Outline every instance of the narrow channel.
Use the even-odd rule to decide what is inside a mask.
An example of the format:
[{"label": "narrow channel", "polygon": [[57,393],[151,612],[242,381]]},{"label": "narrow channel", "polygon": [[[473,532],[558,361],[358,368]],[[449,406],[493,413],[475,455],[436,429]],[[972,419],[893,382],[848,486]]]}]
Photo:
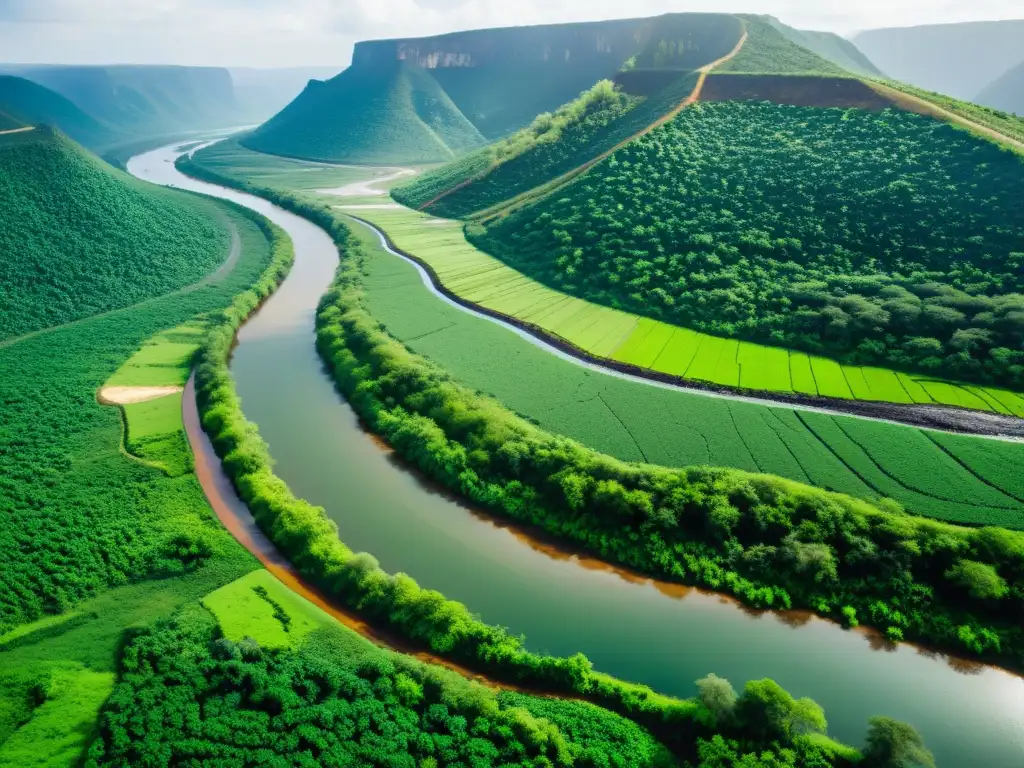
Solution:
[{"label": "narrow channel", "polygon": [[404,571],[426,586],[464,603],[485,620],[525,635],[530,649],[563,655],[582,651],[604,672],[650,685],[666,694],[692,696],[696,679],[712,671],[740,685],[748,679],[772,677],[797,696],[811,696],[825,708],[832,736],[860,745],[869,716],[883,713],[911,723],[920,730],[941,767],[1020,768],[1024,763],[1024,679],[990,667],[965,664],[909,646],[889,646],[862,632],[851,632],[816,618],[753,613],[724,598],[678,588],[669,589],[539,547],[424,485],[366,433],[334,389],[314,348],[314,312],[333,275],[338,256],[327,234],[305,220],[255,197],[189,179],[173,168],[174,148],[165,148],[134,157],[128,169],[139,178],[232,200],[266,215],[290,234],[296,246],[296,264],[282,287],[242,329],[231,366],[247,417],[257,423],[276,461],[276,472],[299,496],[326,508],[349,547],[372,553],[389,572]]}]

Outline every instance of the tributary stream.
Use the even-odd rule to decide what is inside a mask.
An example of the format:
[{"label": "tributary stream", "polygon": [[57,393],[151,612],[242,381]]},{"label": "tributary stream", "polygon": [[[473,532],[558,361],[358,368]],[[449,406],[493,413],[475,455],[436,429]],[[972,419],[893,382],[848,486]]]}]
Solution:
[{"label": "tributary stream", "polygon": [[295,243],[296,263],[282,287],[241,330],[231,366],[247,417],[258,424],[276,462],[276,472],[299,496],[326,509],[349,548],[372,553],[389,572],[406,571],[422,585],[464,603],[486,621],[526,636],[529,649],[563,655],[584,652],[599,670],[679,696],[693,696],[695,680],[712,671],[740,687],[748,679],[772,677],[796,696],[811,696],[824,707],[832,736],[859,746],[870,715],[890,715],[915,725],[944,768],[1022,768],[1024,764],[1024,679],[994,668],[958,662],[908,645],[891,646],[867,634],[804,615],[756,614],[718,596],[631,577],[591,561],[565,555],[494,523],[421,482],[365,431],[331,384],[314,347],[315,306],[330,284],[338,256],[328,234],[305,220],[254,197],[187,178],[174,168],[175,149],[165,148],[133,158],[128,169],[138,177],[235,201],[267,216],[286,230]]}]

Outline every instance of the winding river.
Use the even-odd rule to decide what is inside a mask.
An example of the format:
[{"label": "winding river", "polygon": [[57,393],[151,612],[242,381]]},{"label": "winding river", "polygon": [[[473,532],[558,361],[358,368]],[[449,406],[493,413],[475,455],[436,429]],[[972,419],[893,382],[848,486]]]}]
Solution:
[{"label": "winding river", "polygon": [[315,306],[329,285],[338,257],[329,236],[315,226],[260,199],[183,177],[172,165],[177,152],[167,147],[133,158],[128,169],[140,178],[229,199],[265,214],[288,232],[296,246],[296,264],[282,287],[241,330],[232,366],[247,417],[256,422],[276,461],[276,471],[298,495],[327,509],[350,548],[372,552],[386,570],[407,572],[422,584],[466,604],[485,620],[526,635],[529,648],[556,654],[585,653],[598,669],[679,696],[694,694],[694,680],[712,671],[740,685],[748,679],[771,676],[797,696],[811,696],[825,708],[831,735],[853,744],[861,744],[869,715],[886,714],[909,722],[919,729],[942,767],[1021,768],[1024,764],[1024,679],[993,668],[959,662],[906,645],[892,647],[867,633],[849,631],[808,615],[756,614],[718,596],[631,577],[592,561],[564,555],[494,523],[420,482],[361,428],[353,412],[337,395],[314,349]]}]

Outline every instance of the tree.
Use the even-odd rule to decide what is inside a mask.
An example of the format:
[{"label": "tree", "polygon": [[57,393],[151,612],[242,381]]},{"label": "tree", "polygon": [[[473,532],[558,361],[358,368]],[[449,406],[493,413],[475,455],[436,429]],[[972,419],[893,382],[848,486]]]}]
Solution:
[{"label": "tree", "polygon": [[797,700],[774,681],[766,678],[746,683],[743,695],[738,701],[736,712],[740,724],[747,729],[752,737],[766,741],[779,740],[790,744],[796,736],[813,732],[824,732],[827,728],[827,722],[820,706],[808,698]]},{"label": "tree", "polygon": [[1005,596],[1008,590],[1005,580],[1001,577],[993,566],[987,564],[969,560],[961,559],[946,573],[946,577],[960,586],[966,589],[971,597],[980,600],[997,600]]},{"label": "tree", "polygon": [[913,727],[907,724],[885,716],[877,716],[869,718],[869,728],[863,763],[864,768],[935,768],[934,756],[924,745],[923,740]]},{"label": "tree", "polygon": [[732,717],[739,696],[729,681],[712,673],[705,677],[696,681],[699,692],[698,696],[703,704],[714,717],[716,724],[724,721]]}]

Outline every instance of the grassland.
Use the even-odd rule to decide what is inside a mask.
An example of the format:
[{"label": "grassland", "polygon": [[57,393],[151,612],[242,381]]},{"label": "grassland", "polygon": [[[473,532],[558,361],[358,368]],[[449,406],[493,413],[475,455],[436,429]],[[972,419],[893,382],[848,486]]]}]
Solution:
[{"label": "grassland", "polygon": [[848,71],[791,40],[773,24],[771,18],[745,14],[740,16],[749,37],[739,54],[721,67],[720,72],[771,74],[817,74],[831,76],[853,76]]},{"label": "grassland", "polygon": [[548,333],[591,355],[694,381],[752,390],[888,402],[950,405],[1024,417],[1024,398],[1008,390],[961,384],[869,366],[843,365],[827,358],[738,340],[718,337],[593,303],[556,291],[526,276],[466,242],[460,222],[439,220],[405,209],[355,210],[351,212],[379,226],[399,248],[417,258],[434,272],[441,286],[464,300]]},{"label": "grassland", "polygon": [[0,233],[0,302],[5,310],[0,314],[0,341],[136,303],[198,281],[224,260],[229,244],[225,227],[209,217],[209,211],[188,197],[148,187],[111,168],[64,137],[42,128],[30,132],[0,137],[0,208],[4,213]]}]

